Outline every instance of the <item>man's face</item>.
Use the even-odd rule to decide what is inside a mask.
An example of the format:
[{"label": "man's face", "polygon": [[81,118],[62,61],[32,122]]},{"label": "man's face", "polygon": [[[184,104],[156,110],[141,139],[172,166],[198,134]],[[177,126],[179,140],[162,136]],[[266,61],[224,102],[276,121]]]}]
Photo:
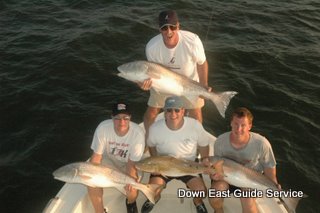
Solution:
[{"label": "man's face", "polygon": [[117,133],[121,135],[125,134],[127,133],[129,129],[129,125],[131,117],[130,115],[124,114],[122,114],[122,113],[112,117],[113,122],[114,124],[114,128]]},{"label": "man's face", "polygon": [[175,25],[166,25],[161,28],[160,29],[160,33],[162,34],[163,40],[165,44],[168,48],[172,48],[176,46],[179,40],[178,32],[179,28],[179,24]]},{"label": "man's face", "polygon": [[174,129],[180,127],[181,123],[183,122],[184,110],[183,108],[169,108],[165,110],[165,118],[167,123],[169,127],[173,127]]},{"label": "man's face", "polygon": [[234,135],[239,137],[247,135],[251,129],[252,125],[252,124],[248,119],[247,117],[240,117],[234,116],[231,122],[231,126],[232,132]]}]

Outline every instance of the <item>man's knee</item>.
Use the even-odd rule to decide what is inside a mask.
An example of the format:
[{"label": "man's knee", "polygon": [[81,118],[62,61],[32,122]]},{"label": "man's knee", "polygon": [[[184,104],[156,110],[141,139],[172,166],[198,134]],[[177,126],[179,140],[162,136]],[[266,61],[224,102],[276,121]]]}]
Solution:
[{"label": "man's knee", "polygon": [[214,190],[224,191],[229,189],[229,184],[227,182],[223,181],[213,181],[212,186],[211,184],[211,188],[216,189]]},{"label": "man's knee", "polygon": [[[217,191],[225,191],[229,189],[229,184],[227,182],[223,181],[214,181],[211,185],[211,189],[213,189]],[[216,210],[220,209],[219,210],[223,209],[223,198],[217,197],[210,197],[209,199],[210,205]]]},{"label": "man's knee", "polygon": [[188,188],[192,189],[190,190],[202,191],[206,192],[206,188],[204,183],[202,179],[199,177],[195,177],[191,179],[187,182],[186,186],[187,184]]}]

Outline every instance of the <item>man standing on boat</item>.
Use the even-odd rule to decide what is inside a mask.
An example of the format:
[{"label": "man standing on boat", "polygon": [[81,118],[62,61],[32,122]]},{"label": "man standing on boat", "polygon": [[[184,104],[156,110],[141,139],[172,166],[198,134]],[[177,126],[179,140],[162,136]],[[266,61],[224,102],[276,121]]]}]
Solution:
[{"label": "man standing on boat", "polygon": [[[171,70],[188,77],[193,80],[197,81],[201,84],[207,87],[208,85],[208,63],[207,63],[203,45],[199,37],[195,34],[188,31],[180,30],[180,22],[179,24],[177,13],[171,9],[167,11],[164,11],[159,14],[159,29],[160,33],[149,41],[146,46],[146,56],[148,61],[150,61],[161,64]],[[151,88],[152,83],[150,79],[149,79],[138,85],[144,90],[150,90],[150,96],[148,102],[148,107],[144,116],[144,123],[147,133],[150,126],[154,121],[159,112],[164,105],[165,99],[171,95],[165,94],[160,94]],[[192,100],[182,99],[184,108],[188,111],[188,115],[198,120],[202,123],[202,113],[201,109],[204,105],[204,99],[195,96]],[[208,88],[209,92],[211,89],[209,86]]]},{"label": "man standing on boat", "polygon": [[[165,100],[164,113],[164,118],[157,121],[151,125],[147,141],[149,148],[150,155],[153,156],[163,155],[170,156],[177,158],[190,160],[194,161],[197,156],[197,151],[199,152],[202,158],[208,161],[209,149],[209,144],[211,139],[200,122],[192,118],[184,117],[185,110],[183,107],[183,103],[180,97],[174,96],[173,97],[169,97]],[[205,191],[206,188],[202,179],[198,176],[165,177],[159,174],[151,174],[150,177],[149,183],[162,185],[164,186],[173,179],[177,179],[185,183],[190,190],[201,191]],[[203,197],[198,197],[193,200],[196,207],[197,213],[206,213],[207,210],[203,202]],[[148,200],[143,205],[140,213],[149,213],[155,205]],[[162,188],[157,191],[155,198],[156,202],[159,201]]]},{"label": "man standing on boat", "polygon": [[[118,102],[113,106],[111,119],[101,122],[95,131],[91,147],[93,153],[90,159],[90,162],[96,164],[105,164],[121,171],[138,180],[137,171],[135,167],[135,162],[140,160],[143,154],[145,145],[145,134],[142,128],[135,123],[130,121],[131,117],[131,114],[126,103]],[[88,187],[88,192],[96,213],[101,213],[105,212],[103,202],[103,188],[96,188]],[[138,213],[136,202],[136,199],[138,195],[138,191],[130,186],[126,187],[127,194],[126,205],[128,213]]]},{"label": "man standing on boat", "polygon": [[[246,108],[240,107],[233,112],[231,119],[231,131],[220,135],[217,139],[214,146],[214,156],[224,157],[233,160],[259,172],[263,173],[274,182],[277,183],[276,170],[276,162],[271,145],[266,138],[256,133],[250,131],[252,126],[253,116],[251,112]],[[212,176],[213,180],[211,188],[216,190],[223,191],[229,190],[232,191],[237,188],[231,185],[230,188],[228,183],[224,181],[221,175],[216,174]],[[258,211],[255,200],[255,198],[247,197],[240,198],[243,213],[257,213]],[[223,197],[208,198],[215,213],[223,213]],[[278,183],[279,190],[281,188]]]}]

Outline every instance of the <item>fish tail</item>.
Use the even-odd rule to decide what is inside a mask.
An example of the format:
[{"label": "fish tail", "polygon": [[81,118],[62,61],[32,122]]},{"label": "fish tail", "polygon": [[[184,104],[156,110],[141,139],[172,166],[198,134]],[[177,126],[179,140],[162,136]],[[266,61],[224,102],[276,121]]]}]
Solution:
[{"label": "fish tail", "polygon": [[228,106],[230,101],[237,93],[238,92],[232,91],[228,91],[220,93],[211,96],[210,99],[216,106],[218,110],[222,117],[225,117],[225,112]]},{"label": "fish tail", "polygon": [[162,186],[163,185],[153,184],[139,184],[136,188],[143,192],[144,195],[154,204],[155,204],[155,198],[157,190],[161,188]]},{"label": "fish tail", "polygon": [[[281,199],[284,203],[286,208],[288,211],[289,212],[295,212],[297,206],[301,198],[291,197],[282,197]],[[307,197],[307,195],[303,195],[305,196],[303,198]]]}]

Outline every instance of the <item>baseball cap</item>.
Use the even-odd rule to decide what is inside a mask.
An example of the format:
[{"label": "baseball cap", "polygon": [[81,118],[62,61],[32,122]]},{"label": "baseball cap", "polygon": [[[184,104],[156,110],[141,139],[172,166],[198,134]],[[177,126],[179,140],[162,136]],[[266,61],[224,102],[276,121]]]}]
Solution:
[{"label": "baseball cap", "polygon": [[123,102],[118,102],[114,104],[113,103],[112,112],[112,116],[115,116],[119,114],[124,114],[131,115],[130,111],[127,104]]},{"label": "baseball cap", "polygon": [[173,97],[169,97],[165,100],[165,104],[164,109],[170,109],[168,108],[178,109],[183,108],[183,103],[180,97],[176,96],[171,96]]},{"label": "baseball cap", "polygon": [[177,25],[178,21],[178,17],[176,12],[173,10],[168,10],[166,11],[162,11],[159,15],[159,28],[161,28],[166,25],[175,25],[173,26]]}]

